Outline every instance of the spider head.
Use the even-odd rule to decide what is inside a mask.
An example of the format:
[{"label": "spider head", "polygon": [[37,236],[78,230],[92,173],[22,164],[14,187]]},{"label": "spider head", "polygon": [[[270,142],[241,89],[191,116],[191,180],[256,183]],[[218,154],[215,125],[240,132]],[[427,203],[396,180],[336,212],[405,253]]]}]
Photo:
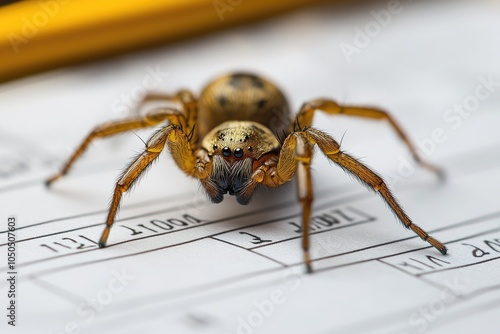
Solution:
[{"label": "spider head", "polygon": [[213,202],[218,203],[222,201],[224,194],[234,195],[239,203],[244,205],[248,204],[254,191],[249,191],[248,184],[254,171],[260,166],[263,156],[279,149],[280,145],[276,137],[264,126],[258,123],[247,121],[229,121],[221,124],[208,133],[203,140],[202,144],[203,148],[207,151],[212,163],[209,186],[205,186],[208,194]]}]

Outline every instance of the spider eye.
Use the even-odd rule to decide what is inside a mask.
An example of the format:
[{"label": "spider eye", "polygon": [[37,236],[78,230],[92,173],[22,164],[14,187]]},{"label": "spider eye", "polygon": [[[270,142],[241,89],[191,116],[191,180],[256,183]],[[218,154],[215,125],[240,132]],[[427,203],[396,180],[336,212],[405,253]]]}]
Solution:
[{"label": "spider eye", "polygon": [[225,157],[229,157],[231,155],[231,151],[229,147],[225,147],[222,149],[222,153]]},{"label": "spider eye", "polygon": [[244,154],[243,150],[240,148],[236,148],[234,152],[235,157],[237,158],[241,158]]}]

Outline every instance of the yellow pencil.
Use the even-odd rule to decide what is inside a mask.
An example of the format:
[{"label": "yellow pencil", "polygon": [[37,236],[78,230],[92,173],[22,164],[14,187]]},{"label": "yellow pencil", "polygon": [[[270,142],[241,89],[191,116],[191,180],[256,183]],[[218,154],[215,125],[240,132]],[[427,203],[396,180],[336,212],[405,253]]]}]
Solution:
[{"label": "yellow pencil", "polygon": [[134,0],[45,0],[41,1],[23,1],[0,7],[0,82],[6,81],[53,68],[77,63],[153,45],[172,41],[268,16],[287,10],[323,1],[321,0],[150,0],[146,1]]}]

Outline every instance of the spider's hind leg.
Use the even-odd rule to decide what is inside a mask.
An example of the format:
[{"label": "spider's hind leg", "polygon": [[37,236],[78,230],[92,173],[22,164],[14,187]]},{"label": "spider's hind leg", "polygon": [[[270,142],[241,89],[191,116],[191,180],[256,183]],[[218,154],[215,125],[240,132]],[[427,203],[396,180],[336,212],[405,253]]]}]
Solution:
[{"label": "spider's hind leg", "polygon": [[[60,171],[46,181],[46,186],[50,186],[62,176],[66,175],[75,162],[79,159],[91,143],[97,139],[109,137],[114,135],[131,131],[155,126],[168,121],[169,123],[174,124],[191,129],[194,125],[196,118],[196,102],[193,96],[189,92],[181,91],[174,96],[151,94],[147,95],[141,103],[142,104],[148,101],[157,100],[161,100],[181,103],[184,110],[181,111],[173,108],[157,108],[150,111],[143,116],[137,116],[122,120],[108,122],[100,125],[94,128],[81,143],[66,162]],[[191,140],[196,141],[196,132],[193,139]]]},{"label": "spider's hind leg", "polygon": [[348,106],[340,105],[333,100],[323,99],[317,99],[304,104],[296,117],[296,122],[302,126],[311,126],[313,117],[316,110],[319,110],[331,115],[342,115],[355,116],[373,119],[386,120],[408,148],[412,155],[415,161],[423,167],[434,173],[442,180],[444,179],[445,175],[444,171],[439,167],[430,163],[423,159],[412,142],[400,126],[390,114],[380,109],[354,106]]}]

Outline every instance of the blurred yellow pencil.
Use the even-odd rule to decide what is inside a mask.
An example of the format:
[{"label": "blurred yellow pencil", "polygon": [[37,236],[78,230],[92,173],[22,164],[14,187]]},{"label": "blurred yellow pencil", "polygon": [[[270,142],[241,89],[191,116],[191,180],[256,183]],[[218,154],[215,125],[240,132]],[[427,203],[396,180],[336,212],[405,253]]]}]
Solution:
[{"label": "blurred yellow pencil", "polygon": [[298,7],[320,2],[320,0],[145,0],[44,0],[40,1],[22,1],[0,8],[0,82],[2,82],[49,69],[90,60],[140,48],[176,40],[268,16]]}]

